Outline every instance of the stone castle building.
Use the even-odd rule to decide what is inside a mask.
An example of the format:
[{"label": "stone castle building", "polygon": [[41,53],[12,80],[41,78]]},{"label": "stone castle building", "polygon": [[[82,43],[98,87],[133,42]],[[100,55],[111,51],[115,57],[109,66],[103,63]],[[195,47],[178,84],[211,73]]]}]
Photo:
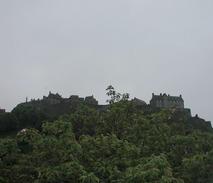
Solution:
[{"label": "stone castle building", "polygon": [[[184,106],[184,101],[181,95],[179,96],[171,96],[164,93],[165,94],[155,95],[153,92],[152,97],[151,101],[150,99],[150,104],[145,104],[147,103],[142,100],[137,98],[135,98],[131,100],[136,106],[145,108],[149,109],[150,108],[168,108],[185,109]],[[98,101],[94,98],[93,94],[92,96],[88,96],[84,98],[77,95],[72,95],[68,98],[64,98],[60,95],[57,92],[56,94],[49,92],[49,95],[47,96],[43,96],[43,100],[31,100],[31,103],[37,103],[39,104],[44,103],[50,105],[54,105],[61,104],[59,105],[68,104],[78,104],[83,103],[88,105],[99,106]],[[0,113],[4,112],[4,110],[0,109]],[[26,103],[28,103],[27,101],[26,99]]]},{"label": "stone castle building", "polygon": [[150,105],[151,107],[160,108],[175,108],[184,109],[184,101],[181,95],[179,96],[171,96],[164,93],[165,94],[155,95],[153,92],[152,96],[152,100],[151,98]]},{"label": "stone castle building", "polygon": [[98,101],[95,99],[93,95],[92,96],[88,96],[84,98],[82,97],[77,96],[79,95],[72,95],[68,98],[64,98],[60,95],[57,92],[56,94],[49,92],[49,94],[46,98],[46,96],[43,96],[43,100],[39,101],[42,102],[43,102],[50,105],[54,105],[64,103],[84,103],[90,105],[98,105]]},{"label": "stone castle building", "polygon": [[57,94],[59,93],[54,94],[50,92],[49,91],[49,95],[46,97],[47,96],[43,96],[43,100],[47,103],[52,104],[57,104],[61,102],[63,98],[62,99],[61,95]]}]

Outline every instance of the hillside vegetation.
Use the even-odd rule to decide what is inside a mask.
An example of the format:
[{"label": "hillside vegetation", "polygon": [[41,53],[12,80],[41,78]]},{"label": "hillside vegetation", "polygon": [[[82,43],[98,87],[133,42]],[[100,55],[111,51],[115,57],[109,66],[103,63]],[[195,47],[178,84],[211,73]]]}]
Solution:
[{"label": "hillside vegetation", "polygon": [[[174,110],[162,110],[147,112],[140,109],[129,101],[129,95],[117,93],[113,87],[108,87],[107,91],[109,106],[104,110],[100,110],[93,106],[82,104],[77,105],[74,109],[58,117],[51,118],[46,116],[42,111],[36,110],[31,106],[22,106],[14,110],[5,120],[8,120],[7,126],[2,122],[4,128],[3,133],[19,129],[16,135],[0,138],[0,183],[185,183],[213,183],[213,132],[211,127],[193,125],[193,117],[189,120],[184,114]],[[0,120],[5,121],[1,117]],[[20,130],[23,127],[27,128]]]}]

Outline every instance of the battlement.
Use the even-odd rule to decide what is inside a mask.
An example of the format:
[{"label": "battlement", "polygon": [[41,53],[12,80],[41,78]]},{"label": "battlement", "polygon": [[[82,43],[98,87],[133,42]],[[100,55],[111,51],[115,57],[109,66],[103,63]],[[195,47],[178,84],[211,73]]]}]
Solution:
[{"label": "battlement", "polygon": [[50,92],[49,91],[49,95],[46,97],[47,96],[43,96],[43,100],[48,103],[51,104],[57,104],[59,103],[64,99],[60,96],[62,95],[57,94],[59,93],[54,94]]},{"label": "battlement", "polygon": [[80,103],[84,102],[85,104],[94,105],[98,105],[98,101],[95,99],[93,95],[92,96],[88,96],[84,98],[82,97],[77,96],[79,95],[72,95],[68,98],[64,98],[60,95],[58,93],[54,94],[50,92],[49,91],[49,95],[46,97],[47,96],[43,96],[43,100],[40,101],[43,102],[44,102],[51,105],[63,103]]},{"label": "battlement", "polygon": [[164,108],[179,108],[183,109],[184,107],[184,101],[182,97],[182,95],[178,96],[171,96],[164,93],[165,94],[155,95],[153,92],[152,96],[152,100],[151,98],[150,105],[151,107]]}]

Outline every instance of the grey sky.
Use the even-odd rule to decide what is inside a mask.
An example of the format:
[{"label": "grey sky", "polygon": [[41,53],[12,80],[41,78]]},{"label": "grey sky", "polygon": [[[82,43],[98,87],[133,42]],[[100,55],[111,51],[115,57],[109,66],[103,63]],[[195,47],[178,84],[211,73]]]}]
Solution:
[{"label": "grey sky", "polygon": [[49,91],[58,92],[66,97],[72,94],[77,94],[84,96],[93,94],[102,104],[106,100],[105,89],[110,83],[121,92],[129,92],[132,97],[137,97],[149,102],[152,92],[158,93],[165,92],[174,95],[182,94],[185,100],[186,107],[191,107],[193,114],[197,113],[207,120],[213,120],[213,72],[213,0],[207,0],[89,0],[0,0],[0,106],[9,110],[19,103],[24,101],[26,96],[30,98],[40,98]]}]

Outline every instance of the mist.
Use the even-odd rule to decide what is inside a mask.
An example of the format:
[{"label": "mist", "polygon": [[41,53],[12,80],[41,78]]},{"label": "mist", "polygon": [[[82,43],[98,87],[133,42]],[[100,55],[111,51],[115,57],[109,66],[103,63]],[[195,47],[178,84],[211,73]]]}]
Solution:
[{"label": "mist", "polygon": [[39,0],[35,1],[31,0],[1,0],[0,5],[0,80],[1,84],[0,107],[11,111],[19,102],[24,102],[26,97],[31,98],[41,98],[50,91],[59,93],[65,97],[75,94],[82,96],[94,95],[100,103],[105,103],[106,99],[105,90],[108,85],[113,85],[118,92],[130,93],[130,97],[137,97],[149,103],[153,92],[157,94],[162,93],[167,93],[171,95],[182,95],[185,101],[185,106],[191,109],[193,114],[199,114],[200,117],[213,121],[212,105],[213,99],[212,71],[213,67],[213,35],[212,12],[213,1],[187,0],[170,1],[166,0],[157,1],[151,0],[110,0],[106,1],[98,0],[85,1],[81,0],[76,1],[72,0]]}]

